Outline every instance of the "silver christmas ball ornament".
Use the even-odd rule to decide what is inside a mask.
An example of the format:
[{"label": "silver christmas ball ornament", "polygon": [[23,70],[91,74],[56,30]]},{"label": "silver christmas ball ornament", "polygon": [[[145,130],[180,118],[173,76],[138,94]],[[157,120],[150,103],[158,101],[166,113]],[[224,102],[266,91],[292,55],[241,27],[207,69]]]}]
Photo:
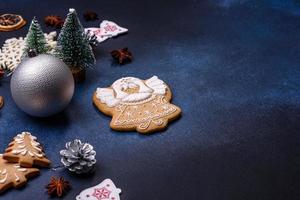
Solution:
[{"label": "silver christmas ball ornament", "polygon": [[40,117],[45,117],[53,115],[60,112],[68,105],[72,98],[74,91],[74,80],[71,71],[65,63],[59,59],[51,55],[42,54],[31,58],[26,58],[15,70],[11,79],[11,91],[13,99],[20,109],[30,115]]}]

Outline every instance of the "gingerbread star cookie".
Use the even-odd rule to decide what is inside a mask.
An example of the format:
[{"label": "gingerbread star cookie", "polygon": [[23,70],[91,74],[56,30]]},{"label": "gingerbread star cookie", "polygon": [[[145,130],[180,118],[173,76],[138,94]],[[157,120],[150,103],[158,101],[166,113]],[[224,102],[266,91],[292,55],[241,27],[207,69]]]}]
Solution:
[{"label": "gingerbread star cookie", "polygon": [[23,167],[30,167],[34,166],[45,167],[49,167],[51,163],[46,157],[40,144],[36,140],[38,139],[34,136],[30,134],[32,133],[26,132],[22,132],[22,133],[17,135],[12,142],[11,142],[3,155],[3,158],[9,162],[17,162]]},{"label": "gingerbread star cookie", "polygon": [[39,170],[35,168],[22,168],[19,164],[15,163],[10,163],[3,159],[3,157],[1,153],[0,155],[0,193],[12,187],[18,188],[26,184],[27,178],[29,178],[35,176],[39,174]]},{"label": "gingerbread star cookie", "polygon": [[93,96],[93,102],[98,109],[105,114],[113,117],[110,123],[111,128],[118,131],[130,131],[135,130],[140,133],[145,134],[161,130],[165,128],[169,122],[180,116],[181,110],[180,108],[170,103],[172,95],[169,87],[161,80],[157,76],[153,76],[152,78],[145,80],[133,77],[128,77],[119,79],[112,84],[111,87],[105,88],[97,88],[97,89]]}]

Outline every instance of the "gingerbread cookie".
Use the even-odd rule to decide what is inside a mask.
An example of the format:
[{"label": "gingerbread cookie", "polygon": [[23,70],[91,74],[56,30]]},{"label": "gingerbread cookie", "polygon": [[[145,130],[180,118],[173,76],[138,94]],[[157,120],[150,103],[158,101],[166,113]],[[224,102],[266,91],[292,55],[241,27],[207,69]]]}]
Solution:
[{"label": "gingerbread cookie", "polygon": [[180,116],[181,110],[180,108],[170,103],[172,94],[169,87],[161,80],[156,75],[147,80],[142,80],[137,78],[131,77],[122,78],[114,82],[110,88],[97,88],[97,89],[93,96],[93,102],[100,111],[112,117],[110,127],[115,130],[122,131],[128,131],[135,130],[141,133],[145,134],[157,131],[166,128],[168,122],[173,120]]},{"label": "gingerbread cookie", "polygon": [[4,14],[0,16],[0,31],[11,31],[19,29],[25,25],[26,23],[26,22],[22,17],[22,16],[14,14]]},{"label": "gingerbread cookie", "polygon": [[4,99],[1,95],[0,97],[0,109],[3,107],[4,103]]},{"label": "gingerbread cookie", "polygon": [[3,159],[2,154],[0,154],[0,193],[12,187],[18,188],[26,184],[27,178],[29,178],[35,176],[39,174],[39,170],[35,168],[23,168],[19,166],[21,165],[14,163],[10,163]]},{"label": "gingerbread cookie", "polygon": [[36,137],[32,135],[28,132],[21,132],[23,133],[17,135],[14,139],[15,140],[11,142],[3,155],[4,159],[10,162],[19,162],[20,166],[25,167],[39,166],[42,167],[49,167],[51,163],[46,157],[40,144],[36,141]]}]

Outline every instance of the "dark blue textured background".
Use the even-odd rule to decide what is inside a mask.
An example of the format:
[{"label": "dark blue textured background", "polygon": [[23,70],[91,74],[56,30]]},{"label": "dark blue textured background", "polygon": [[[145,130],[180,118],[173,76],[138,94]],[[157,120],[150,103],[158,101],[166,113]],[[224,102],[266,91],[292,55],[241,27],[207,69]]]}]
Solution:
[{"label": "dark blue textured background", "polygon": [[[78,138],[93,145],[97,152],[97,164],[95,174],[87,177],[77,177],[64,170],[55,171],[44,169],[38,177],[33,179],[21,190],[12,189],[0,197],[6,200],[29,199],[48,199],[44,187],[52,176],[63,176],[72,183],[73,188],[64,199],[72,200],[83,189],[95,185],[106,178],[111,178],[123,191],[121,200],[212,200],[216,199],[269,200],[279,199],[287,200],[300,198],[299,182],[300,176],[300,94],[299,90],[300,82],[300,1],[284,0],[205,0],[201,1],[157,0],[133,0],[129,1],[117,0],[75,0],[71,1],[3,0],[0,4],[0,13],[19,13],[30,22],[34,15],[42,22],[44,16],[51,14],[66,15],[69,7],[76,8],[85,27],[96,26],[101,22],[83,22],[82,13],[87,10],[94,10],[99,14],[99,18],[112,20],[129,29],[129,34],[108,41],[100,45],[96,50],[97,64],[94,70],[88,70],[87,80],[76,88],[76,93],[69,107],[60,115],[46,119],[38,119],[27,116],[18,109],[10,97],[9,78],[1,79],[0,94],[5,97],[5,106],[0,112],[0,149],[3,151],[16,133],[26,130],[32,132],[44,146],[48,158],[52,160],[54,166],[60,165],[59,152],[64,146],[65,142]],[[170,85],[174,96],[173,102],[183,109],[183,117],[170,125],[167,131],[149,136],[143,136],[133,132],[127,133],[118,133],[109,128],[110,117],[106,117],[95,109],[92,104],[92,94],[98,86],[105,87],[122,76],[135,76],[145,79],[156,74]],[[120,67],[111,64],[110,50],[129,46],[135,57],[133,63]],[[0,33],[1,45],[6,38],[24,36],[28,30],[29,22],[25,28],[14,32]],[[45,32],[53,30],[42,25]]]}]

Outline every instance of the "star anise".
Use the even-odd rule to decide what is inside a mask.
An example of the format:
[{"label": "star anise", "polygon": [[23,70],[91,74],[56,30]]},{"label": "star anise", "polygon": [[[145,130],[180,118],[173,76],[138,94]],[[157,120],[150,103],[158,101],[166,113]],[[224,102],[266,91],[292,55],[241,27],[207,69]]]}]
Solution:
[{"label": "star anise", "polygon": [[85,20],[88,21],[93,21],[98,19],[98,17],[97,13],[96,13],[92,11],[88,11],[83,14],[85,15],[83,15]]},{"label": "star anise", "polygon": [[120,49],[111,51],[111,54],[114,59],[120,64],[124,64],[132,61],[133,57],[131,52],[129,51],[127,47]]},{"label": "star anise", "polygon": [[65,181],[63,177],[55,178],[56,177],[51,177],[50,183],[46,186],[47,191],[48,189],[48,194],[52,196],[56,196],[60,197],[64,195],[64,194],[71,189],[70,185],[68,181]]},{"label": "star anise", "polygon": [[64,18],[63,20],[60,16],[56,15],[49,15],[51,16],[46,16],[44,19],[45,24],[48,26],[59,28],[61,28],[62,27],[64,23]]}]

